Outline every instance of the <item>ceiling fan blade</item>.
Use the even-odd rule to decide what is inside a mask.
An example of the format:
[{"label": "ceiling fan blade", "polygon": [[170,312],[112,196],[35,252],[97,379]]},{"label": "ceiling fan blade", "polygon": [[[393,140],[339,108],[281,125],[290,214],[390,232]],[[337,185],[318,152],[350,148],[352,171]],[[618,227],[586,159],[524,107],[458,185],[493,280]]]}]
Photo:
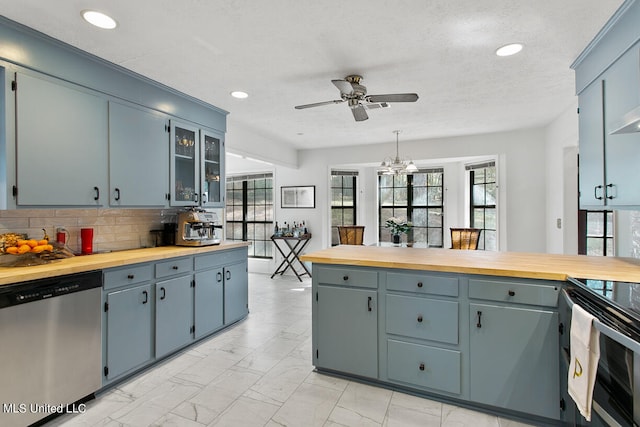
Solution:
[{"label": "ceiling fan blade", "polygon": [[414,93],[406,93],[402,94],[395,94],[373,95],[366,96],[366,100],[373,103],[392,102],[416,102],[418,99],[418,95]]},{"label": "ceiling fan blade", "polygon": [[359,106],[352,107],[351,110],[354,117],[356,121],[363,121],[368,119],[368,116],[365,109],[362,105],[357,105]]},{"label": "ceiling fan blade", "polygon": [[309,108],[326,105],[333,104],[338,104],[344,102],[344,100],[340,99],[341,100],[336,100],[321,102],[309,104],[295,106],[294,108],[297,109],[304,109]]},{"label": "ceiling fan blade", "polygon": [[339,89],[341,94],[350,94],[353,92],[353,88],[351,83],[345,80],[335,79],[337,80],[332,80],[332,83]]}]

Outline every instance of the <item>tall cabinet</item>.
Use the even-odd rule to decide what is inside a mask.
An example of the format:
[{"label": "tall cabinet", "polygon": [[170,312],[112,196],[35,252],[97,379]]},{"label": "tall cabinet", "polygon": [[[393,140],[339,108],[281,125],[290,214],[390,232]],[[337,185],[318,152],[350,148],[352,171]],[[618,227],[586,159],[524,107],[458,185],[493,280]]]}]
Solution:
[{"label": "tall cabinet", "polygon": [[224,203],[224,137],[222,133],[213,130],[200,128],[194,125],[172,120],[170,127],[171,155],[171,169],[170,173],[171,201],[171,206],[189,206],[198,205],[204,207],[223,207]]}]

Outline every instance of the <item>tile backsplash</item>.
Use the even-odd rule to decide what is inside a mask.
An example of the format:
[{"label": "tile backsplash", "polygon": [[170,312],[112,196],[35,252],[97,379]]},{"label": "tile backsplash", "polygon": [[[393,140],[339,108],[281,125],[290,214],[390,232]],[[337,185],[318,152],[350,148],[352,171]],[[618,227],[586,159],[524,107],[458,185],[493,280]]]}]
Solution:
[{"label": "tile backsplash", "polygon": [[31,238],[42,239],[45,229],[51,240],[55,240],[57,227],[61,227],[67,230],[69,234],[67,245],[74,252],[80,252],[80,228],[94,228],[93,252],[122,250],[153,246],[155,241],[149,231],[153,230],[162,229],[164,223],[175,222],[178,209],[108,209],[98,208],[76,209],[53,209],[34,209],[0,210],[0,233],[11,232],[26,233]]}]

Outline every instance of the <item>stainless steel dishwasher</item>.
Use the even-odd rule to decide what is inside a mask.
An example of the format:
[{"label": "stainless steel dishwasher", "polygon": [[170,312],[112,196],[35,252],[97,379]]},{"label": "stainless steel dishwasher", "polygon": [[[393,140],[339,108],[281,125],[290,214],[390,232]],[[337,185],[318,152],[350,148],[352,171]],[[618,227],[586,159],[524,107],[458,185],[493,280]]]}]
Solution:
[{"label": "stainless steel dishwasher", "polygon": [[102,275],[100,270],[9,285],[0,285],[0,426],[26,426],[64,411],[81,412],[84,406],[73,404],[90,396],[101,387],[101,293]]}]

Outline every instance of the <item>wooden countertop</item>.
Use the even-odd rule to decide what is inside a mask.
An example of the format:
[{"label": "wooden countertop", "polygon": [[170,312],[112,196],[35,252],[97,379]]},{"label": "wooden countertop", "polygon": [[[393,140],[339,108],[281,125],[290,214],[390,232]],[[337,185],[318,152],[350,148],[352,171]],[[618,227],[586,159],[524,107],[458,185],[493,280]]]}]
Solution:
[{"label": "wooden countertop", "polygon": [[[167,246],[151,248],[137,249],[81,256],[64,259],[37,266],[21,267],[0,267],[0,286],[14,283],[82,272],[115,267],[144,262],[156,261],[170,258],[200,254],[249,246],[248,242],[224,242],[219,245],[196,247],[189,247]],[[14,256],[12,255],[0,255],[1,256]]]},{"label": "wooden countertop", "polygon": [[300,256],[302,261],[316,263],[436,271],[514,277],[564,281],[567,277],[634,282],[640,282],[640,259],[616,257],[602,257],[578,255],[563,255],[534,253],[474,251],[428,248],[386,247],[345,245],[341,245]]}]

